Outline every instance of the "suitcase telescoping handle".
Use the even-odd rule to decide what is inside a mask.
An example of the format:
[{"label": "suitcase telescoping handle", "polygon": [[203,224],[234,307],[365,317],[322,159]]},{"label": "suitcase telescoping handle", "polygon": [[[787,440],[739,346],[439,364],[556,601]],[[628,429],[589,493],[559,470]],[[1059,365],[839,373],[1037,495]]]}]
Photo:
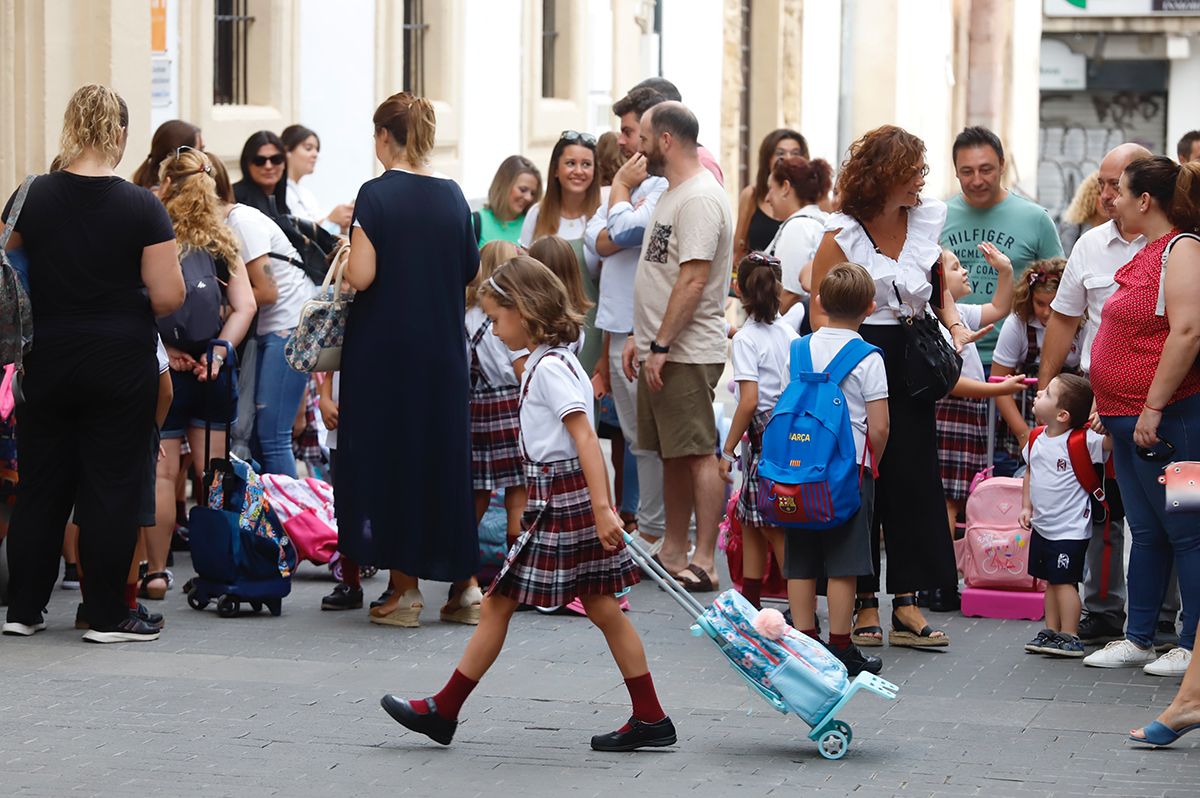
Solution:
[{"label": "suitcase telescoping handle", "polygon": [[[988,398],[988,405],[987,434],[988,469],[992,468],[994,464],[996,424],[996,418],[997,412],[994,398]],[[1022,381],[1027,386],[1032,387],[1038,384],[1038,378],[1028,377]],[[995,383],[1003,382],[1006,378],[1001,376],[990,376],[988,382]],[[1025,414],[1025,404],[1027,400],[1026,392],[1021,391],[1022,414]]]},{"label": "suitcase telescoping handle", "polygon": [[625,542],[635,563],[650,575],[652,579],[686,611],[692,614],[698,620],[708,609],[681,586],[677,580],[651,557],[631,535],[624,533]]},{"label": "suitcase telescoping handle", "polygon": [[[232,344],[228,341],[220,339],[214,339],[209,342],[207,353],[207,377],[205,389],[205,396],[211,407],[213,373],[212,369],[213,357],[215,350],[222,347],[226,350],[226,357],[223,367],[233,369],[236,364],[236,352]],[[235,381],[231,371],[228,380],[228,397],[230,401],[230,412],[231,416],[227,421],[224,450],[224,458],[226,462],[230,461],[232,428],[233,422],[232,414],[236,412],[236,405],[233,401]],[[211,454],[211,412],[206,412],[205,431],[205,444],[203,468],[206,473],[210,472]]]}]

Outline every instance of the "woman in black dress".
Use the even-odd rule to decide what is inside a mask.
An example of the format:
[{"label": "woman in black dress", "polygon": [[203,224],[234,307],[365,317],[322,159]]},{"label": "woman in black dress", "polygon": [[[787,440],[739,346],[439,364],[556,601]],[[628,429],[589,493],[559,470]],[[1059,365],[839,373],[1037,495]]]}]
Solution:
[{"label": "woman in black dress", "polygon": [[185,288],[170,218],[156,196],[114,174],[127,142],[128,109],[115,92],[105,86],[87,85],[77,90],[68,103],[58,160],[63,168],[34,180],[22,207],[10,198],[3,217],[18,217],[7,248],[23,247],[28,258],[36,337],[24,361],[23,402],[18,407],[20,482],[9,532],[10,601],[3,633],[28,636],[46,628],[43,615],[56,579],[65,526],[74,505],[79,532],[80,565],[86,580],[87,640],[100,643],[155,640],[160,630],[131,609],[125,585],[138,536],[139,512],[154,427],[158,384],[155,315],[168,315],[184,302]]},{"label": "woman in black dress", "polygon": [[361,188],[356,201],[347,280],[357,292],[349,317],[342,356],[337,492],[341,552],[355,562],[391,569],[391,596],[371,611],[371,622],[415,628],[423,603],[417,579],[453,582],[441,620],[477,624],[482,594],[473,577],[479,565],[471,476],[468,365],[464,336],[464,290],[478,269],[479,257],[468,206],[457,183],[432,173],[427,162],[435,138],[435,114],[430,101],[402,92],[387,99],[374,114],[376,155],[387,171]]}]

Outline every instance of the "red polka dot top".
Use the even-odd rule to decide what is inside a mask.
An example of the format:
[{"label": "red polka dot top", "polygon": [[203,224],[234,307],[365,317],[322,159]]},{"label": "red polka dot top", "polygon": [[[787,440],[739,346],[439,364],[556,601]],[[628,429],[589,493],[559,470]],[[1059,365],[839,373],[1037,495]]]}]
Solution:
[{"label": "red polka dot top", "polygon": [[[1092,346],[1090,377],[1100,415],[1138,416],[1142,411],[1170,329],[1168,317],[1155,315],[1162,269],[1162,254],[1166,246],[1179,231],[1173,230],[1166,235],[1148,244],[1115,274],[1117,289],[1104,305],[1102,321]],[[1193,367],[1184,378],[1171,400],[1171,404],[1200,392],[1200,369]]]}]

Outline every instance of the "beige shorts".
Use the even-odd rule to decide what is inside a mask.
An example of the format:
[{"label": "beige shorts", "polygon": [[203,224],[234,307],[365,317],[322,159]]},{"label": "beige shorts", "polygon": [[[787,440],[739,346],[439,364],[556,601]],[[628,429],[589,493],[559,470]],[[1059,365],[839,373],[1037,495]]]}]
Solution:
[{"label": "beige shorts", "polygon": [[639,371],[637,394],[637,431],[639,448],[658,453],[665,459],[688,456],[714,455],[717,447],[715,421],[712,406],[716,388],[724,369],[724,363],[700,364],[667,362],[662,370],[663,389],[653,393],[647,384],[644,369]]}]

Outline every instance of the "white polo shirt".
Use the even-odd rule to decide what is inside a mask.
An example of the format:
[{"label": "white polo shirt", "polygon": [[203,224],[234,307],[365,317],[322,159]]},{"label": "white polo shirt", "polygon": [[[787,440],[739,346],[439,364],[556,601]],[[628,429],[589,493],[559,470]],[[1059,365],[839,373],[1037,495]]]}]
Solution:
[{"label": "white polo shirt", "polygon": [[1057,294],[1051,304],[1053,310],[1068,316],[1081,317],[1086,311],[1088,318],[1084,329],[1080,365],[1085,374],[1090,371],[1090,350],[1101,321],[1103,306],[1116,289],[1115,273],[1133,258],[1147,243],[1144,236],[1139,235],[1132,241],[1125,241],[1113,221],[1109,221],[1085,232],[1075,244],[1062,277]]},{"label": "white polo shirt", "polygon": [[[552,356],[545,356],[551,347],[543,344],[534,349],[528,358],[521,385],[525,394],[520,407],[520,435],[526,455],[532,462],[545,463],[569,459],[579,456],[574,442],[563,421],[568,414],[581,411],[586,413],[590,425],[594,423],[594,401],[589,377],[573,353],[560,349]],[[529,390],[524,391],[526,382]]]}]

